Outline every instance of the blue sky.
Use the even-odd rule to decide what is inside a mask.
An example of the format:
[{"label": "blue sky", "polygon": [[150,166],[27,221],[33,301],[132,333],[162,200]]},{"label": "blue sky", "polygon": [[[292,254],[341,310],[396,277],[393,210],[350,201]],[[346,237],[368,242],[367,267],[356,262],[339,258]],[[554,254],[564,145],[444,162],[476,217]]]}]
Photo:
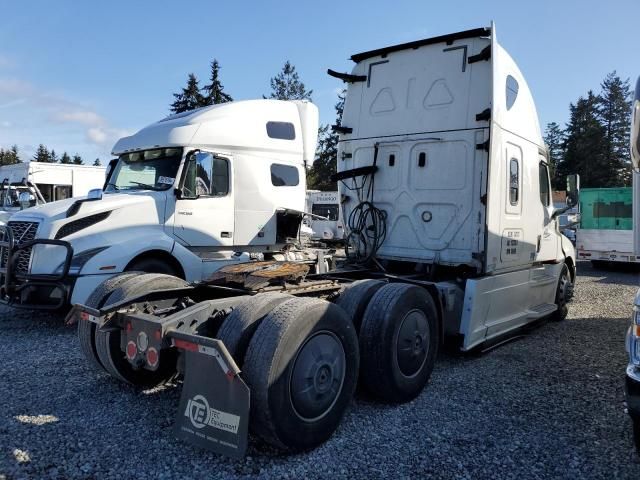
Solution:
[{"label": "blue sky", "polygon": [[568,105],[589,89],[597,90],[606,73],[616,70],[621,77],[635,79],[640,73],[637,20],[640,12],[639,0],[596,1],[588,0],[518,2],[512,1],[403,1],[387,2],[303,1],[187,2],[111,0],[107,2],[0,0],[0,147],[18,144],[23,157],[30,157],[40,142],[59,152],[79,153],[88,160],[107,158],[115,140],[167,115],[172,95],[184,85],[189,71],[206,81],[211,58],[217,58],[222,66],[221,77],[227,91],[237,99],[257,98],[269,92],[269,81],[288,58],[296,67],[321,111],[321,123],[333,123],[336,94],[342,83],[326,75],[327,67],[347,72],[351,68],[350,55],[365,50],[486,25],[495,20],[499,41],[518,62],[533,92],[542,125],[554,120],[562,124],[568,119]]}]

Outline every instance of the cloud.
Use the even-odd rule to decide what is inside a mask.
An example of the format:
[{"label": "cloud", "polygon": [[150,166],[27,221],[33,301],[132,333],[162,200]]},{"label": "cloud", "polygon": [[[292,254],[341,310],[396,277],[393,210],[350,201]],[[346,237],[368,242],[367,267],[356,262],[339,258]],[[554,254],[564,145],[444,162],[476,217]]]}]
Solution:
[{"label": "cloud", "polygon": [[87,138],[90,142],[101,145],[107,141],[107,133],[103,129],[98,127],[90,128],[86,131]]},{"label": "cloud", "polygon": [[52,116],[52,120],[59,122],[67,122],[80,124],[94,127],[106,124],[105,119],[95,112],[88,110],[78,110],[74,111],[57,112]]},{"label": "cloud", "polygon": [[8,121],[4,121],[0,122],[0,127],[6,128],[10,128],[12,125],[12,123]]}]

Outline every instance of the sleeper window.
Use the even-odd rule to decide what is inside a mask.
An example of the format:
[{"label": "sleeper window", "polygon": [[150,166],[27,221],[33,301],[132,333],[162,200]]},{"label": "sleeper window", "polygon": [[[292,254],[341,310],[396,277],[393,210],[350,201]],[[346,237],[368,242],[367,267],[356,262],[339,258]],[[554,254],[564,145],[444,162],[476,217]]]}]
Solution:
[{"label": "sleeper window", "polygon": [[280,164],[271,164],[271,177],[272,185],[277,186],[297,186],[299,183],[299,176],[298,169],[293,166],[284,165]]},{"label": "sleeper window", "polygon": [[543,163],[539,163],[539,172],[540,194],[540,199],[543,205],[547,208],[550,204],[550,191],[549,180],[548,167]]},{"label": "sleeper window", "polygon": [[518,83],[515,78],[509,75],[506,80],[506,106],[507,110],[510,110],[515,102],[518,94],[519,88]]},{"label": "sleeper window", "polygon": [[513,157],[510,161],[509,184],[509,197],[511,205],[517,205],[519,201],[519,167],[518,160]]}]

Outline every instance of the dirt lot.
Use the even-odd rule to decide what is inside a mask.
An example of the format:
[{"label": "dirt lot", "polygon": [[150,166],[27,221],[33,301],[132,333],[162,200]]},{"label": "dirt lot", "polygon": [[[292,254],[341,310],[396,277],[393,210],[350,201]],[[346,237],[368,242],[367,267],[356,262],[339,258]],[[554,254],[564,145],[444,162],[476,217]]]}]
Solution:
[{"label": "dirt lot", "polygon": [[629,320],[633,296],[640,283],[638,273],[596,271],[582,262],[575,300],[568,319],[561,323],[545,323],[525,337],[481,355],[441,354],[428,388],[414,402],[394,407],[377,404],[358,395],[337,433],[323,446],[306,454],[283,456],[252,439],[248,458],[238,462],[182,444],[173,438],[172,428],[180,391],[180,386],[154,391],[137,391],[91,371],[82,359],[74,329],[63,326],[61,318],[6,309],[0,312],[0,478],[200,478],[205,477],[318,478],[399,478],[422,477],[447,478],[640,478],[640,461],[632,449],[631,426],[624,409],[624,336]]}]

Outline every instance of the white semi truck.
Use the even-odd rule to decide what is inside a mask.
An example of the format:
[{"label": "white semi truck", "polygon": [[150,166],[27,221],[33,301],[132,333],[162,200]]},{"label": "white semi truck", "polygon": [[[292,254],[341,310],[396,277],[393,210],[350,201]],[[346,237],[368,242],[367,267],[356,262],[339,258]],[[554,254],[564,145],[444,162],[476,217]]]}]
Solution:
[{"label": "white semi truck", "polygon": [[84,303],[99,284],[115,274],[126,271],[139,271],[172,274],[191,282],[205,279],[223,265],[245,261],[251,258],[279,258],[289,239],[297,236],[299,218],[305,208],[305,180],[303,162],[313,160],[317,138],[318,109],[309,102],[257,100],[231,103],[170,116],[118,141],[112,151],[117,158],[110,163],[104,193],[98,191],[85,198],[62,200],[15,214],[8,224],[14,246],[22,245],[9,262],[10,281],[4,283],[3,300],[22,307],[56,308],[75,303]]},{"label": "white semi truck", "polygon": [[[346,214],[354,219],[347,237],[347,261],[333,272],[312,274],[305,262],[268,260],[225,265],[203,282],[190,284],[179,277],[159,274],[125,273],[108,278],[68,315],[69,322],[77,321],[81,347],[90,365],[122,381],[140,386],[155,386],[182,374],[184,379],[175,430],[177,437],[223,454],[242,457],[247,447],[249,428],[266,442],[288,451],[316,447],[332,435],[351,401],[358,381],[375,397],[390,403],[406,402],[420,394],[430,378],[441,342],[451,337],[467,351],[544,317],[565,318],[576,274],[575,251],[570,241],[559,233],[557,218],[564,210],[552,207],[547,152],[542,140],[536,110],[524,76],[496,39],[495,27],[470,30],[352,55],[355,65],[351,73],[328,72],[348,84],[343,121],[341,126],[336,175]],[[117,206],[134,205],[136,235],[153,241],[156,229],[175,237],[174,250],[193,248],[213,238],[229,239],[220,233],[233,231],[249,246],[270,234],[269,244],[278,243],[281,224],[289,234],[299,227],[303,215],[280,215],[274,207],[292,198],[290,209],[303,209],[304,193],[291,183],[303,183],[302,162],[313,150],[311,122],[304,122],[309,104],[258,101],[214,107],[152,126],[115,147],[120,159],[109,182],[120,190],[79,206],[81,215],[112,214],[104,223],[119,221]],[[213,195],[210,207],[197,212],[197,166],[215,164],[215,180],[231,174],[235,196],[218,208]],[[92,255],[91,268],[114,265],[119,252],[138,241],[132,234],[121,240],[115,232],[104,245],[117,245],[109,256]],[[38,235],[48,240],[75,217],[61,212],[53,221],[21,215],[20,221],[39,222]],[[3,274],[10,288],[26,288],[11,274],[11,259]],[[569,182],[569,207],[577,203],[576,179]],[[223,229],[217,220],[233,213],[235,224]],[[225,193],[225,181],[205,187]],[[163,171],[147,176],[145,163]],[[16,258],[15,247],[5,242],[10,259]]]},{"label": "white semi truck", "polygon": [[[640,288],[635,296],[630,326],[626,335],[626,349],[629,356],[629,360],[626,370],[626,395],[627,409],[633,424],[633,433],[636,450],[640,454]],[[638,78],[635,90],[635,97],[633,103],[630,142],[631,155],[633,170],[633,252],[637,258],[640,257],[640,78]]]},{"label": "white semi truck", "polygon": [[[105,175],[105,167],[68,164],[33,162],[27,162],[10,165],[0,166],[0,224],[5,225],[11,215],[26,208],[43,205],[50,202],[87,195],[90,190],[100,188],[104,185]],[[22,196],[22,202],[20,195],[22,193],[27,194]]]},{"label": "white semi truck", "polygon": [[344,238],[344,224],[340,202],[340,194],[336,191],[328,191],[308,190],[306,200],[306,212],[311,214],[306,217],[305,221],[313,232],[310,235],[312,240],[328,242],[341,242]]}]

